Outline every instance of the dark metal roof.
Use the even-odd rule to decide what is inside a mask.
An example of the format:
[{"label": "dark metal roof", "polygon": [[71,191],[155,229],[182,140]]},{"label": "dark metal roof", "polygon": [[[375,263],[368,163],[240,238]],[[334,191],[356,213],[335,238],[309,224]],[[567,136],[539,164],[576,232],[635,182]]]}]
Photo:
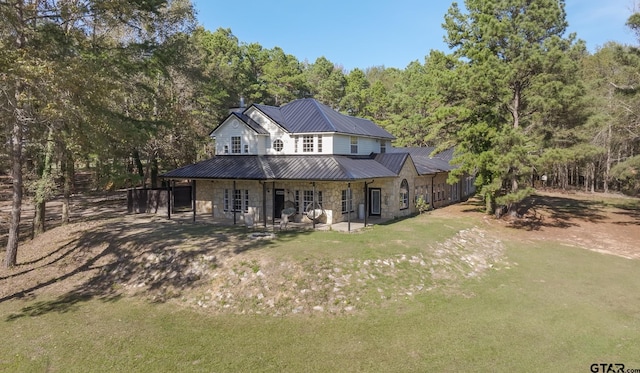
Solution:
[{"label": "dark metal roof", "polygon": [[369,156],[319,155],[219,155],[207,160],[170,171],[161,176],[165,178],[186,179],[223,179],[266,180],[309,180],[344,181],[393,177],[398,175],[409,158],[412,160],[418,174],[425,175],[441,172],[451,171],[457,167],[450,164],[448,158],[452,157],[453,150],[448,150],[431,157],[434,148],[392,148],[389,153],[373,154]]},{"label": "dark metal roof", "polygon": [[233,116],[235,117],[247,125],[251,129],[257,133],[267,135],[270,133],[265,129],[258,123],[248,116],[243,113],[235,112],[231,112],[227,118],[217,126],[210,132],[210,135],[221,125],[226,122],[228,118]]},{"label": "dark metal roof", "polygon": [[264,171],[260,162],[257,156],[246,155],[236,155],[232,156],[214,156],[213,158],[173,170],[161,175],[166,178],[189,179],[265,179]]},{"label": "dark metal roof", "polygon": [[275,122],[291,133],[300,133],[331,132],[354,135],[358,135],[390,139],[396,138],[388,132],[371,121],[363,118],[354,117],[342,114],[319,102],[314,99],[308,98],[293,101],[280,107],[276,107],[264,105],[254,104],[254,106],[268,116]]},{"label": "dark metal roof", "polygon": [[406,161],[406,160],[409,155],[408,153],[381,153],[375,155],[375,160],[397,174],[399,174]]},{"label": "dark metal roof", "polygon": [[268,135],[270,133],[265,129],[258,123],[248,116],[243,113],[239,113],[235,112],[233,114],[236,116],[246,124],[257,133],[260,134],[264,134]]},{"label": "dark metal roof", "polygon": [[405,148],[392,148],[388,150],[391,154],[409,154],[413,161],[419,174],[432,174],[438,172],[450,171],[456,168],[455,166],[450,164],[453,155],[454,147],[433,155],[432,154],[436,147],[407,147]]},{"label": "dark metal roof", "polygon": [[324,155],[316,156],[274,156],[238,155],[226,156],[215,156],[211,159],[173,170],[161,176],[165,178],[188,179],[239,179],[262,180],[308,180],[345,181],[362,179],[394,177],[398,175],[375,160],[368,157],[355,157]]}]

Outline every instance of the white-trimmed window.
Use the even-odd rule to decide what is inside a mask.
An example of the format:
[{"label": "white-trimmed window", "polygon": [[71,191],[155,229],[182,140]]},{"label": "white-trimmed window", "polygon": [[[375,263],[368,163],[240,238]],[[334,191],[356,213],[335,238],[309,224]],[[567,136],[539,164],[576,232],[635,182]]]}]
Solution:
[{"label": "white-trimmed window", "polygon": [[304,135],[302,141],[302,148],[304,153],[311,152],[313,152],[314,148],[314,136],[308,135]]},{"label": "white-trimmed window", "polygon": [[273,149],[277,152],[281,152],[283,149],[283,145],[284,147],[283,141],[280,139],[275,139],[273,143]]},{"label": "white-trimmed window", "polygon": [[342,208],[342,213],[344,213],[353,212],[353,210],[352,190],[347,189],[341,191],[342,193],[342,200],[341,204]]},{"label": "white-trimmed window", "polygon": [[381,140],[380,145],[380,153],[386,153],[386,142],[385,140]]},{"label": "white-trimmed window", "polygon": [[246,144],[244,146],[244,153],[247,154],[249,153],[249,146],[250,145]]},{"label": "white-trimmed window", "polygon": [[[306,211],[307,206],[308,206],[313,203],[313,190],[304,190],[303,193],[303,207]],[[316,191],[316,202],[321,208],[322,204],[322,191]]]},{"label": "white-trimmed window", "polygon": [[232,138],[231,136],[231,153],[234,154],[240,154],[241,152],[241,137],[237,136],[233,136]]},{"label": "white-trimmed window", "polygon": [[229,154],[229,147],[228,145],[224,145],[224,154]]},{"label": "white-trimmed window", "polygon": [[322,140],[323,142],[323,137],[322,135],[318,135],[317,145],[317,149],[318,153],[322,153],[323,150],[322,145],[323,147]]},{"label": "white-trimmed window", "polygon": [[351,136],[350,139],[350,148],[351,154],[357,154],[358,152],[358,137],[354,136]]},{"label": "white-trimmed window", "polygon": [[[232,189],[224,189],[224,202],[223,206],[225,211],[248,212],[249,202],[249,190],[239,189],[234,190]],[[233,201],[229,198],[233,195],[235,197]],[[230,210],[231,205],[233,205],[233,209]],[[235,192],[235,194],[232,193]]]},{"label": "white-trimmed window", "polygon": [[408,183],[406,179],[403,179],[401,183],[399,196],[400,198],[400,210],[409,208],[409,188]]},{"label": "white-trimmed window", "polygon": [[294,136],[294,152],[297,153],[299,152],[299,136]]}]

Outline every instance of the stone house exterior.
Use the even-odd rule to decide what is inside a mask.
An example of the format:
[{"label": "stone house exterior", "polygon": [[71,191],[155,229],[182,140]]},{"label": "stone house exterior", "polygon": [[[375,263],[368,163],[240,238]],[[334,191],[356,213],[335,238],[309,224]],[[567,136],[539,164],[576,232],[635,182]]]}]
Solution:
[{"label": "stone house exterior", "polygon": [[452,150],[431,157],[433,148],[395,148],[390,144],[395,138],[385,130],[369,120],[344,115],[313,99],[300,99],[279,107],[256,104],[235,110],[210,133],[215,140],[216,155],[210,159],[170,171],[161,176],[167,180],[190,180],[194,191],[196,212],[219,218],[231,219],[235,222],[249,220],[260,224],[275,223],[284,215],[296,221],[316,221],[331,225],[341,221],[372,218],[386,219],[411,215],[417,212],[416,202],[420,196],[434,208],[465,199],[475,192],[472,177],[467,177],[452,185],[446,183],[449,172],[454,168],[450,163]]}]

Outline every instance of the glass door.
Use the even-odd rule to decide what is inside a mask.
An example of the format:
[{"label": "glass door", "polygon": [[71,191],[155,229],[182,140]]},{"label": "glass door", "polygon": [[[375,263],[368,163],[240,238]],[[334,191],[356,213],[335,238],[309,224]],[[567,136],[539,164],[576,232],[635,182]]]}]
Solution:
[{"label": "glass door", "polygon": [[370,215],[376,216],[380,216],[381,214],[381,189],[370,189],[370,206],[369,211]]}]

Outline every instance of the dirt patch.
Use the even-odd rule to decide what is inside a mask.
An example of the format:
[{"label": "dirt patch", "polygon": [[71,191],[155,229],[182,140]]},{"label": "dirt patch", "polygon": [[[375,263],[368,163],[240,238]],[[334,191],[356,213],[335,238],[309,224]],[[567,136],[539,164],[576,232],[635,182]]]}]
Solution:
[{"label": "dirt patch", "polygon": [[436,216],[471,217],[479,222],[478,226],[462,231],[444,242],[427,245],[422,252],[410,256],[401,254],[373,259],[283,261],[275,259],[256,249],[272,244],[272,240],[249,239],[245,229],[186,223],[151,215],[126,215],[124,200],[116,196],[84,197],[75,200],[74,223],[67,226],[54,226],[42,235],[21,243],[18,255],[18,266],[10,270],[0,269],[0,302],[18,298],[35,299],[41,296],[54,301],[37,302],[24,311],[24,315],[35,315],[46,312],[63,312],[88,299],[114,300],[124,296],[136,296],[159,302],[170,302],[211,312],[242,314],[248,313],[282,315],[305,313],[350,314],[365,308],[436,290],[457,292],[462,281],[480,277],[488,271],[510,266],[504,260],[504,241],[551,240],[600,252],[631,258],[640,258],[640,216],[636,208],[637,200],[608,203],[590,196],[543,193],[532,198],[522,205],[522,218],[497,220],[482,214],[480,201],[470,201],[430,212]]},{"label": "dirt patch", "polygon": [[[490,216],[482,216],[486,225],[498,228],[503,227],[502,233],[505,239],[527,241],[544,240],[560,242],[572,246],[631,259],[640,259],[640,199],[611,194],[572,192],[540,191],[522,203],[519,210],[520,217],[516,218],[507,217],[497,220]],[[468,202],[433,211],[434,214],[450,216],[468,216],[472,214],[482,214],[483,204],[476,199]]]}]

